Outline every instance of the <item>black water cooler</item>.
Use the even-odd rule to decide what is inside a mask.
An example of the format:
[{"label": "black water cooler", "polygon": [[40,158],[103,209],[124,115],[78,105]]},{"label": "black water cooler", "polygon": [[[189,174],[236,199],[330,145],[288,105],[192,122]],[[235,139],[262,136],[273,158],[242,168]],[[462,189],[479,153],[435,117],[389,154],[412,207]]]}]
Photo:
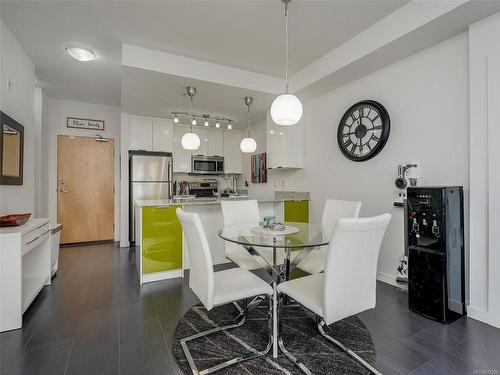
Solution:
[{"label": "black water cooler", "polygon": [[408,224],[407,228],[408,258],[408,294],[410,310],[435,320],[445,323],[449,323],[457,319],[465,314],[464,257],[464,250],[463,187],[416,187],[407,189],[407,215]]}]

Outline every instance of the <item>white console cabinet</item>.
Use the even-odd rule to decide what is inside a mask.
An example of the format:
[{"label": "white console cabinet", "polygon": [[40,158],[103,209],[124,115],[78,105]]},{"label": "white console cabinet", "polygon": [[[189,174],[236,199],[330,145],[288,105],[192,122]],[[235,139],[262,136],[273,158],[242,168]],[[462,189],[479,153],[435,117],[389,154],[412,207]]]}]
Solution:
[{"label": "white console cabinet", "polygon": [[20,227],[10,227],[0,228],[0,332],[21,328],[23,314],[44,286],[50,284],[51,266],[51,254],[50,241],[51,231],[48,219],[32,219]]}]

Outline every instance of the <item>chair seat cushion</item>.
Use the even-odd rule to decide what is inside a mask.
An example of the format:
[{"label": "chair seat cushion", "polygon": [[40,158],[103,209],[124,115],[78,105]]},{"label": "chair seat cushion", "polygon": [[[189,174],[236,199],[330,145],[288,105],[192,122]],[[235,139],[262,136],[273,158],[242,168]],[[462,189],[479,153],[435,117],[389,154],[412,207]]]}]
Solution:
[{"label": "chair seat cushion", "polygon": [[312,250],[302,261],[297,264],[297,268],[298,268],[308,273],[313,274],[323,272],[325,267],[327,251],[327,247],[323,247],[319,250]]},{"label": "chair seat cushion", "polygon": [[278,285],[278,291],[289,296],[302,305],[316,314],[322,317],[323,315],[323,299],[324,277],[324,273],[319,273],[284,282]]},{"label": "chair seat cushion", "polygon": [[272,295],[273,293],[271,286],[262,279],[249,271],[239,268],[234,268],[217,272],[214,273],[214,306],[221,305],[235,301],[250,298],[259,295]]},{"label": "chair seat cushion", "polygon": [[[262,264],[261,264],[242,246],[234,244],[230,244],[231,246],[226,246],[226,257],[241,268],[248,270],[253,270],[263,268]],[[256,251],[260,254],[269,265],[273,265],[273,249],[271,248],[258,247]],[[278,264],[283,264],[284,258],[284,249],[277,249],[276,259]],[[291,259],[293,259],[297,252],[291,252]]]},{"label": "chair seat cushion", "polygon": [[229,249],[226,250],[226,257],[241,268],[248,270],[252,270],[262,268],[262,267],[253,256],[248,253],[243,247],[238,245],[234,245]]}]

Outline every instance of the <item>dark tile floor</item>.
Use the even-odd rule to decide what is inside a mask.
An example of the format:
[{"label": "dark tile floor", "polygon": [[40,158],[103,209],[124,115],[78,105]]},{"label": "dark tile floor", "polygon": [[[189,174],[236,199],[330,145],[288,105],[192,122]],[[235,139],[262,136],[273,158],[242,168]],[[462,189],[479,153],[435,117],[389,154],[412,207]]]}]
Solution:
[{"label": "dark tile floor", "polygon": [[[180,374],[172,354],[172,336],[178,320],[197,300],[183,280],[171,280],[138,286],[133,251],[110,245],[92,245],[94,246],[65,248],[61,250],[60,269],[51,286],[45,288],[25,315],[22,329],[0,334],[0,371],[1,375],[20,374]],[[500,374],[500,330],[467,318],[446,326],[434,322],[408,311],[406,294],[397,292],[392,286],[378,282],[376,308],[359,315],[371,332],[377,352],[377,368],[385,374]]]}]

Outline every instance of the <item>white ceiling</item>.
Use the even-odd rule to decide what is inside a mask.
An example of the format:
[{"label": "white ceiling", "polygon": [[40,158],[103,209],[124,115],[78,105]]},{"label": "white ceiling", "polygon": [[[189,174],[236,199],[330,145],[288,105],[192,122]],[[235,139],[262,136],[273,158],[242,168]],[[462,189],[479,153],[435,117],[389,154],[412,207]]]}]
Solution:
[{"label": "white ceiling", "polygon": [[235,128],[245,129],[247,125],[247,109],[243,97],[253,95],[254,101],[251,107],[251,123],[254,124],[265,119],[266,111],[270,106],[274,98],[271,94],[247,90],[240,88],[197,80],[189,79],[177,76],[129,67],[122,67],[122,110],[132,114],[162,117],[171,117],[171,111],[190,111],[189,97],[185,95],[187,85],[197,87],[197,94],[193,101],[193,111],[201,114],[206,113],[233,119]]},{"label": "white ceiling", "polygon": [[[121,64],[121,46],[122,42],[249,70],[279,76],[283,76],[283,9],[280,0],[254,1],[235,1],[0,1],[0,15],[36,65],[36,73],[40,83],[50,97],[83,101],[120,106]],[[290,72],[296,72],[380,20],[405,4],[408,0],[352,0],[318,1],[294,0],[290,7]],[[86,46],[96,51],[98,59],[88,63],[76,62],[65,53],[64,47],[71,44]]]}]

